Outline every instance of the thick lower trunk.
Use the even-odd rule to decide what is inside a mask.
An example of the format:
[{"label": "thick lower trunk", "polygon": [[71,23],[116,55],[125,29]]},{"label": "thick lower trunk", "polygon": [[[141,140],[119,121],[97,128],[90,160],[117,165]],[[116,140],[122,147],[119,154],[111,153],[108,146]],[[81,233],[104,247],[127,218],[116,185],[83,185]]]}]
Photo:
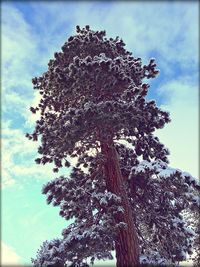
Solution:
[{"label": "thick lower trunk", "polygon": [[118,196],[122,198],[122,205],[124,209],[124,213],[116,215],[115,219],[116,223],[122,221],[127,224],[127,228],[119,231],[115,245],[117,263],[117,267],[135,267],[139,266],[139,248],[138,243],[137,234],[133,220],[133,214],[124,185],[123,178],[120,171],[118,154],[114,146],[113,141],[110,145],[106,143],[102,143],[101,146],[102,152],[106,158],[105,167],[106,177],[106,181],[107,189]]}]

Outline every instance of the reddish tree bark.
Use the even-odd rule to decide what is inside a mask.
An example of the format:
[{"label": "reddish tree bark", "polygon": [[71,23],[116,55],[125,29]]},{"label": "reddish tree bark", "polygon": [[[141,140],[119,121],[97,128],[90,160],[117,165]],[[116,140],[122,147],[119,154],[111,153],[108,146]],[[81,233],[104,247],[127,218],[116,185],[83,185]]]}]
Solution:
[{"label": "reddish tree bark", "polygon": [[133,212],[129,203],[127,193],[125,189],[122,175],[120,170],[118,154],[116,150],[113,141],[109,143],[101,143],[101,148],[102,152],[106,159],[104,167],[105,167],[106,179],[106,185],[108,190],[113,193],[122,198],[122,205],[124,209],[124,213],[119,213],[121,214],[116,215],[115,219],[116,223],[122,221],[127,224],[127,229],[121,229],[118,234],[115,244],[116,255],[117,263],[117,267],[135,267],[139,266],[139,249],[137,233],[135,227],[133,220]]}]

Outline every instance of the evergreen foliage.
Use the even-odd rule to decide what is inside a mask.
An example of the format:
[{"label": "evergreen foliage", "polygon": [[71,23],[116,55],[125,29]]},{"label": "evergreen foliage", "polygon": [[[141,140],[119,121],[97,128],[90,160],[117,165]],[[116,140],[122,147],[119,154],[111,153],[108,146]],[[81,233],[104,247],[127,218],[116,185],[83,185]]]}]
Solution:
[{"label": "evergreen foliage", "polygon": [[37,164],[55,163],[54,172],[58,172],[61,167],[69,168],[71,159],[76,158],[78,163],[73,167],[69,177],[60,176],[44,185],[43,192],[47,197],[47,203],[60,207],[60,215],[67,220],[73,219],[73,223],[62,231],[62,238],[44,242],[33,261],[34,266],[88,266],[87,258],[92,263],[97,259],[112,259],[112,252],[115,247],[116,233],[127,226],[123,221],[116,223],[115,214],[124,213],[121,197],[109,191],[106,186],[106,180],[104,166],[105,158],[101,150],[101,142],[113,140],[119,157],[120,168],[129,201],[134,214],[133,218],[139,239],[140,253],[140,262],[161,264],[176,263],[186,259],[187,254],[191,255],[196,242],[197,220],[200,204],[198,193],[200,188],[196,181],[190,174],[169,167],[167,157],[170,153],[154,134],[155,130],[161,128],[170,121],[169,113],[160,109],[153,100],[149,101],[145,98],[149,89],[148,79],[156,77],[159,72],[156,68],[155,60],[151,59],[147,65],[143,65],[140,58],[136,58],[124,48],[125,44],[119,37],[107,39],[104,31],[93,31],[87,26],[82,29],[77,25],[76,35],[70,37],[62,47],[62,51],[54,54],[54,59],[49,60],[48,69],[41,77],[35,77],[32,81],[35,89],[40,90],[41,100],[37,107],[29,108],[33,113],[40,112],[41,115],[32,134],[27,134],[28,138],[34,141],[42,140],[37,152],[42,156],[36,159]]}]

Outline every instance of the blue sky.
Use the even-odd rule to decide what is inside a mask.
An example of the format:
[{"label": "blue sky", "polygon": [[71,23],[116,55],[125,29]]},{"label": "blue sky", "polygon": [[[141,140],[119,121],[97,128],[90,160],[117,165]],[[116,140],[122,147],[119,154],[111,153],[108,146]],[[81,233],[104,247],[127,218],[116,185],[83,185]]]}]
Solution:
[{"label": "blue sky", "polygon": [[127,49],[133,52],[134,56],[142,58],[145,64],[150,57],[155,57],[160,71],[159,77],[151,82],[149,98],[156,99],[158,105],[171,112],[172,122],[157,133],[163,143],[169,148],[171,153],[170,160],[170,165],[189,172],[197,178],[198,172],[198,51],[198,1],[159,1],[155,2],[141,1],[106,2],[88,1],[73,2],[47,1],[43,2],[37,1],[3,1],[2,6],[2,239],[3,263],[16,263],[22,265],[30,263],[30,258],[35,256],[36,251],[44,240],[58,237],[67,222],[58,216],[58,208],[45,205],[45,198],[41,193],[41,188],[44,183],[55,177],[51,166],[39,166],[34,163],[34,159],[37,153],[38,144],[28,141],[24,136],[26,132],[32,130],[36,119],[29,111],[29,107],[38,102],[39,97],[32,87],[31,81],[32,77],[42,74],[47,68],[48,60],[53,57],[53,53],[59,50],[68,37],[75,32],[75,25],[84,26],[88,24],[95,30],[101,30],[105,29],[109,37],[121,36],[127,45]]}]

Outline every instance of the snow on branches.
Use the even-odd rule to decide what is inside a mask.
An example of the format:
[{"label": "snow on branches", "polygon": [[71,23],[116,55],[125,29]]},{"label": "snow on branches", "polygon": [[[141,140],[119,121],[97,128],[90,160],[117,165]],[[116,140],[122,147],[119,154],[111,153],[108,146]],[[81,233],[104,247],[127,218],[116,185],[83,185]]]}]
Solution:
[{"label": "snow on branches", "polygon": [[[163,127],[164,123],[169,121],[169,114],[156,107],[154,101],[145,101],[145,97],[148,91],[149,85],[142,82],[146,78],[155,78],[158,72],[154,58],[150,60],[149,64],[143,66],[141,59],[133,57],[131,52],[125,50],[123,41],[118,38],[114,39],[105,37],[105,31],[92,31],[89,27],[78,31],[76,35],[69,38],[62,48],[62,52],[54,53],[54,59],[49,60],[48,69],[41,77],[35,77],[32,81],[35,89],[40,91],[41,97],[40,103],[35,107],[29,108],[33,113],[40,112],[41,116],[39,120],[37,120],[35,130],[32,134],[26,136],[36,142],[41,135],[41,145],[38,151],[43,157],[36,159],[36,163],[43,164],[54,162],[56,166],[55,172],[64,165],[69,165],[66,159],[68,155],[77,155],[80,150],[80,153],[86,151],[90,146],[97,147],[101,137],[107,138],[108,133],[118,139],[120,139],[126,131],[126,138],[135,135],[135,129],[137,129],[139,135]],[[77,142],[81,143],[81,149],[76,147]]]},{"label": "snow on branches", "polygon": [[[192,254],[192,250],[198,248],[197,235],[199,227],[197,220],[200,204],[199,198],[200,186],[191,175],[180,170],[168,166],[168,159],[169,151],[154,134],[155,130],[163,128],[166,123],[170,122],[169,113],[160,109],[153,100],[149,101],[146,98],[150,85],[146,83],[146,79],[155,78],[159,72],[156,68],[155,59],[150,59],[149,64],[143,65],[141,58],[135,58],[132,53],[126,50],[124,42],[118,38],[106,38],[105,31],[92,31],[88,25],[82,29],[77,26],[75,35],[70,37],[62,47],[62,51],[54,53],[54,58],[49,61],[48,69],[42,76],[33,78],[33,86],[41,95],[40,103],[35,107],[30,108],[32,113],[40,112],[40,119],[36,121],[34,133],[25,135],[33,141],[42,140],[37,152],[42,156],[36,159],[37,164],[55,163],[54,172],[58,172],[60,168],[70,168],[69,158],[75,158],[77,162],[68,177],[60,176],[44,185],[42,193],[46,194],[48,204],[60,207],[60,214],[65,220],[74,220],[67,228],[62,231],[62,238],[44,242],[33,261],[34,266],[59,266],[84,267],[88,266],[87,259],[92,263],[97,259],[112,259],[111,252],[115,249],[116,237],[120,231],[127,229],[127,225],[123,220],[119,221],[115,220],[117,214],[121,214],[117,218],[123,218],[122,214],[130,210],[128,214],[132,216],[130,225],[136,227],[139,244],[140,262],[163,263],[179,262]],[[123,189],[124,195],[118,195],[108,189],[108,171],[106,174],[106,156],[103,152],[102,147],[109,149],[111,145],[118,155],[119,171]],[[120,143],[124,140],[129,146]],[[126,199],[129,204],[124,205]]]},{"label": "snow on branches", "polygon": [[[163,260],[164,263],[177,262],[187,259],[193,252],[193,247],[195,239],[199,237],[196,235],[197,226],[195,220],[195,214],[198,214],[200,210],[200,199],[199,194],[200,190],[200,186],[194,177],[187,173],[175,168],[170,168],[166,163],[161,160],[158,160],[150,162],[144,160],[132,167],[128,179],[130,201],[132,201],[134,206],[133,207],[138,215],[136,219],[143,255],[149,255],[149,260],[152,256],[153,250],[157,251]],[[148,236],[148,238],[144,240],[144,236]]]}]

